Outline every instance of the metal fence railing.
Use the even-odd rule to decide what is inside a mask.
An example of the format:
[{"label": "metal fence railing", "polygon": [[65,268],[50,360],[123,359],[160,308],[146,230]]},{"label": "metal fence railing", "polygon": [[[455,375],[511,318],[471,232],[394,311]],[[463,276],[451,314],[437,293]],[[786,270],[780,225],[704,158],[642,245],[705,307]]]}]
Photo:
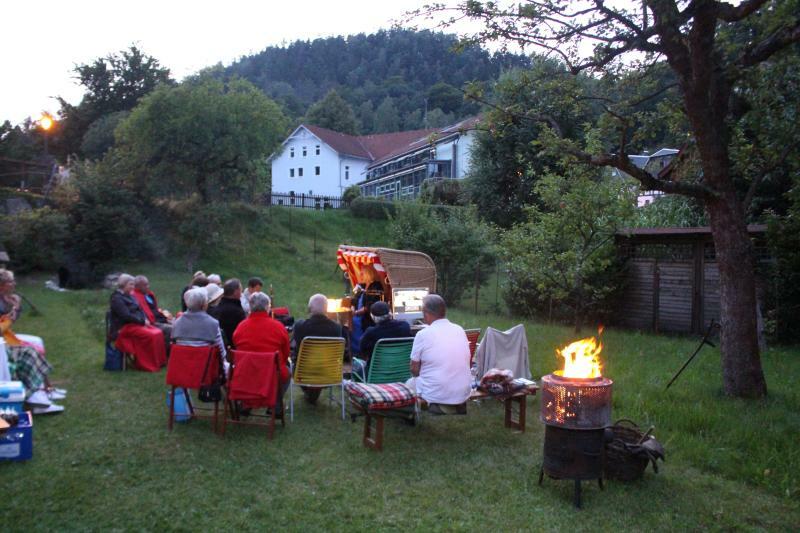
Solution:
[{"label": "metal fence railing", "polygon": [[328,209],[339,209],[348,207],[348,203],[342,197],[315,195],[276,193],[266,193],[263,197],[263,203],[266,205],[272,205],[299,208],[323,210]]}]

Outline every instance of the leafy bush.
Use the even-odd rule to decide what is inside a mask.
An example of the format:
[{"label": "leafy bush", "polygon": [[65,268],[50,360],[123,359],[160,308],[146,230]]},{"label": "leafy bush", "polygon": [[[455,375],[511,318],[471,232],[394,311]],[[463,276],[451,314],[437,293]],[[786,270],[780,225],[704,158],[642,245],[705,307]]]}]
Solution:
[{"label": "leafy bush", "polygon": [[361,196],[361,188],[357,185],[352,185],[347,187],[344,192],[342,196],[343,201],[347,203],[351,203],[353,201],[357,198]]},{"label": "leafy bush", "polygon": [[633,198],[620,192],[618,184],[594,180],[581,169],[574,166],[567,177],[549,175],[541,179],[536,188],[545,208],[530,207],[527,211],[527,221],[515,226],[504,234],[501,245],[502,255],[509,267],[509,283],[506,297],[511,311],[528,316],[536,315],[573,320],[577,331],[587,317],[606,320],[612,308],[611,302],[621,285],[622,279],[613,239],[618,227],[626,225],[632,216]]},{"label": "leafy bush", "polygon": [[[475,283],[477,270],[479,283],[486,281],[492,269],[487,267],[495,264],[495,259],[491,231],[487,225],[479,221],[475,209],[470,208],[441,210],[420,203],[397,203],[395,214],[390,225],[390,234],[394,246],[400,249],[414,250],[426,253],[433,259],[437,269],[437,292],[442,295],[449,305],[457,305],[466,290]],[[486,267],[481,269],[479,265]]]},{"label": "leafy bush", "polygon": [[60,265],[63,259],[63,253],[68,234],[68,220],[66,215],[49,207],[20,212],[6,219],[4,235],[4,243],[11,258],[14,269],[20,272],[24,272],[37,269],[55,269]]},{"label": "leafy bush", "polygon": [[355,217],[379,220],[383,220],[388,219],[395,214],[396,210],[395,203],[377,199],[362,197],[358,197],[353,200],[350,205],[351,212]]},{"label": "leafy bush", "polygon": [[428,204],[448,205],[457,206],[466,205],[467,201],[466,194],[463,190],[461,180],[447,179],[443,179],[435,181],[429,180],[424,181],[422,187],[420,195],[420,202]]}]

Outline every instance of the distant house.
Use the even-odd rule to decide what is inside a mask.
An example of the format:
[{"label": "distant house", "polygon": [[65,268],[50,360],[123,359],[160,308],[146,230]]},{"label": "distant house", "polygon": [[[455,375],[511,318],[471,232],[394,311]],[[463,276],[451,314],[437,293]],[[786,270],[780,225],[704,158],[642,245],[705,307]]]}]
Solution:
[{"label": "distant house", "polygon": [[391,198],[417,197],[423,179],[462,178],[468,169],[472,131],[477,119],[470,119],[446,128],[418,130],[361,136],[348,135],[312,125],[303,124],[297,127],[271,158],[273,204],[286,204],[285,194],[290,197],[289,202],[294,202],[295,197],[304,195],[341,196],[345,189],[354,184],[359,184],[364,195]]},{"label": "distant house", "polygon": [[[652,154],[647,153],[628,156],[632,163],[638,167],[643,169],[653,175],[658,175],[663,169],[669,165],[674,158],[680,151],[676,149],[667,148],[663,148]],[[651,203],[659,196],[665,194],[660,191],[640,191],[637,196],[637,206],[642,207]],[[625,174],[614,168],[611,173],[616,176],[620,176]]]}]

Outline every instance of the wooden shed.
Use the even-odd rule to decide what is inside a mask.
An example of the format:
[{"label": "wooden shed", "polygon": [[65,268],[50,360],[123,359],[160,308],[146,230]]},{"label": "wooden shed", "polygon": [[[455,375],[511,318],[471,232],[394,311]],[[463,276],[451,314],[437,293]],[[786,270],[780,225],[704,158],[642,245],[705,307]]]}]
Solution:
[{"label": "wooden shed", "polygon": [[[719,286],[719,274],[711,232],[709,227],[689,228],[639,228],[622,230],[616,234],[617,247],[626,264],[626,277],[623,295],[615,313],[618,324],[628,327],[658,332],[703,333],[712,319],[718,321],[720,317]],[[758,261],[766,260],[765,238],[766,225],[749,225],[748,230],[753,237]]]}]

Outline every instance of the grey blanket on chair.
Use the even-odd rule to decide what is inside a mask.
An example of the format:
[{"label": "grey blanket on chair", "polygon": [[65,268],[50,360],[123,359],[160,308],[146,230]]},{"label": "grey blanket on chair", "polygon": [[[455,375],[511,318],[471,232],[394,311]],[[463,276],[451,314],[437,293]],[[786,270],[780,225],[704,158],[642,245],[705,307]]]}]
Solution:
[{"label": "grey blanket on chair", "polygon": [[515,378],[531,378],[527,340],[525,329],[521,323],[506,331],[500,331],[490,327],[487,328],[483,338],[476,350],[475,360],[477,365],[477,376],[482,376],[489,370],[493,368],[512,370]]}]

